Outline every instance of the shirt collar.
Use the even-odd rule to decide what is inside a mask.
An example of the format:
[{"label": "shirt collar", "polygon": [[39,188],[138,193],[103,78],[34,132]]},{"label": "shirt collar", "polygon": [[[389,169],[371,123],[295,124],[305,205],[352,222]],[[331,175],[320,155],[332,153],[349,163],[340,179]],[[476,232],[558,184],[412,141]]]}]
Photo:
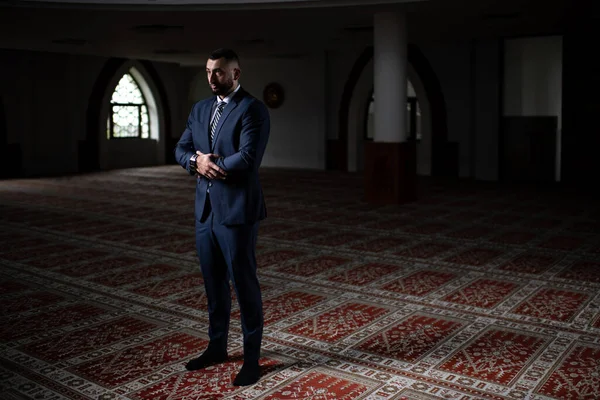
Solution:
[{"label": "shirt collar", "polygon": [[242,85],[238,84],[237,88],[224,98],[222,99],[218,96],[216,96],[217,100],[217,104],[221,102],[229,103],[233,97],[238,92]]}]

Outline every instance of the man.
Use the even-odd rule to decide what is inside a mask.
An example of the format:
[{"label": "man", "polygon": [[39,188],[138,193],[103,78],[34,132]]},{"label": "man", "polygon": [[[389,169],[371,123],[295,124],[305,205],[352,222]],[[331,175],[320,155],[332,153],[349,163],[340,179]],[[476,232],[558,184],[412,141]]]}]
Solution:
[{"label": "man", "polygon": [[220,49],[213,52],[207,61],[206,70],[209,85],[215,96],[198,102],[193,106],[184,131],[175,149],[176,158],[181,166],[197,177],[195,208],[196,226],[196,244],[208,302],[209,324],[209,343],[207,349],[197,358],[191,360],[185,365],[188,370],[197,370],[227,360],[227,343],[231,303],[229,280],[233,282],[240,308],[243,334],[244,364],[232,383],[237,386],[244,386],[256,383],[260,377],[259,360],[263,329],[262,301],[257,272],[255,253],[259,220],[266,218],[266,209],[258,172],[268,140],[270,129],[270,118],[266,106],[239,86],[241,70],[237,54],[229,49]]}]

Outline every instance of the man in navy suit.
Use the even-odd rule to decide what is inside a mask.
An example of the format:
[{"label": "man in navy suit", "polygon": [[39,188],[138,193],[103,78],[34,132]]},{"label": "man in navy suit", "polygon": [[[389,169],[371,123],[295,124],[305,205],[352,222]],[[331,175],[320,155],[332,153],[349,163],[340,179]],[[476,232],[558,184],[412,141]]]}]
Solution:
[{"label": "man in navy suit", "polygon": [[195,218],[196,244],[208,302],[209,324],[209,343],[207,349],[197,358],[190,360],[186,365],[187,370],[197,370],[226,360],[231,301],[229,281],[233,282],[240,310],[243,335],[244,364],[232,383],[238,387],[257,383],[260,375],[259,360],[263,329],[262,298],[258,279],[255,252],[259,221],[266,217],[266,209],[258,172],[267,144],[270,131],[270,117],[265,105],[242,88],[238,82],[241,74],[240,63],[235,52],[228,49],[219,49],[210,54],[206,67],[207,78],[214,96],[198,102],[194,105],[188,118],[187,125],[175,149],[176,158],[180,165],[197,178],[195,208]]}]

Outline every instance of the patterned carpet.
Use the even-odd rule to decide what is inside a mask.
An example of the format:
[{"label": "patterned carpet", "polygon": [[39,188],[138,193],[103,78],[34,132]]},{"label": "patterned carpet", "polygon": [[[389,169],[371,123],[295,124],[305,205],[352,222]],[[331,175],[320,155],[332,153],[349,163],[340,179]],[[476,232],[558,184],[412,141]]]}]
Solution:
[{"label": "patterned carpet", "polygon": [[262,363],[264,376],[257,385],[237,389],[230,382],[242,364],[238,307],[234,308],[229,362],[200,372],[186,372],[183,365],[206,345],[206,304],[194,249],[193,228],[194,181],[177,165],[79,176],[0,182],[0,398],[5,399],[340,399],[422,400],[439,399],[600,399],[600,209],[598,201],[555,189],[424,180],[420,182],[420,202],[399,206],[374,207],[361,202],[362,178],[354,174],[266,169],[262,172],[269,213],[259,233],[259,272],[263,288],[266,324]]}]

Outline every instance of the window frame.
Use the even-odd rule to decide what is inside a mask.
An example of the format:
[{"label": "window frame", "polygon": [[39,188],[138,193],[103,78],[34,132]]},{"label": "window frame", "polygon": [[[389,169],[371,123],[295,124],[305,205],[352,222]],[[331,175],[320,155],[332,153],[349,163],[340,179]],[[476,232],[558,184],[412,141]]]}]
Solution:
[{"label": "window frame", "polygon": [[[406,101],[407,107],[410,103],[410,113],[407,108],[407,117],[409,118],[410,126],[408,128],[408,132],[407,139],[411,141],[420,142],[422,137],[418,137],[417,132],[417,116],[418,98],[415,96],[407,96]],[[375,139],[369,136],[369,131],[368,126],[369,120],[369,109],[372,102],[375,102],[374,95],[374,89],[372,89],[370,93],[369,97],[364,108],[363,138],[363,140],[368,141],[372,141]]]},{"label": "window frame", "polygon": [[[120,140],[135,139],[143,139],[141,140],[151,139],[150,124],[150,114],[147,100],[139,83],[130,71],[127,71],[119,77],[118,83],[127,74],[136,86],[142,98],[142,103],[122,103],[112,102],[112,98],[119,85],[117,85],[111,94],[109,102],[109,115],[107,119],[107,123],[108,127],[107,132],[108,133],[107,138],[110,140],[116,139]],[[114,119],[115,112],[113,110],[113,106],[128,107],[138,107],[137,136],[115,136],[114,129],[115,124]],[[142,137],[143,132],[142,111],[144,106],[146,109],[146,113],[148,116],[148,137]]]}]

